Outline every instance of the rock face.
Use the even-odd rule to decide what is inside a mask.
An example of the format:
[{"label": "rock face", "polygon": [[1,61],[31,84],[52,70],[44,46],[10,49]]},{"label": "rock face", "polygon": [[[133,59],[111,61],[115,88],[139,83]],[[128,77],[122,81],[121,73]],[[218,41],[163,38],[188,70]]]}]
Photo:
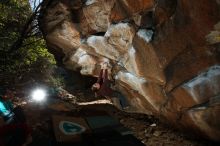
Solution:
[{"label": "rock face", "polygon": [[66,68],[78,71],[85,75],[98,76],[100,69],[100,64],[104,62],[108,62],[109,70],[116,83],[118,90],[125,95],[133,110],[137,112],[152,114],[165,118],[173,124],[182,129],[188,129],[213,140],[220,141],[220,108],[220,10],[220,4],[219,0],[142,0],[52,0],[45,0],[42,9],[40,21],[42,31],[50,50],[55,56]]}]

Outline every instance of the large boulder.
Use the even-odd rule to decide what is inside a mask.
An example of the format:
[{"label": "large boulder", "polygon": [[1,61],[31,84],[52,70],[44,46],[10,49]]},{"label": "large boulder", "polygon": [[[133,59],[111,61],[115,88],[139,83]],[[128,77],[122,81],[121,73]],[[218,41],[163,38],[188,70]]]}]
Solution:
[{"label": "large boulder", "polygon": [[45,0],[43,3],[40,20],[41,29],[46,40],[49,49],[55,56],[66,68],[77,71],[84,75],[98,76],[102,62],[108,62],[108,67],[110,79],[114,80],[118,90],[126,97],[130,106],[130,111],[156,115],[164,118],[170,123],[181,129],[187,130],[192,129],[196,133],[207,138],[220,141],[220,129],[218,116],[220,116],[220,32],[220,4],[219,0],[127,0],[53,0],[55,1]]}]

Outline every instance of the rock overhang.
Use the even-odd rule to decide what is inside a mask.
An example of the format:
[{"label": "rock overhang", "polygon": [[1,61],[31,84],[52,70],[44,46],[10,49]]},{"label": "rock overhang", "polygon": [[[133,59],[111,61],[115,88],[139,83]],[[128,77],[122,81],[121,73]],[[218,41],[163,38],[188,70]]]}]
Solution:
[{"label": "rock overhang", "polygon": [[[220,74],[218,74],[220,61],[219,58],[220,50],[218,37],[220,12],[219,2],[215,0],[206,1],[206,0],[199,1],[199,0],[192,1],[162,0],[157,1],[151,0],[90,0],[84,1],[78,0],[74,2],[67,0],[56,0],[51,3],[43,13],[40,20],[43,33],[50,50],[55,50],[55,57],[62,53],[62,62],[66,68],[80,71],[81,74],[87,75],[98,76],[100,69],[100,64],[104,62],[108,62],[111,75],[115,80],[119,90],[128,98],[128,100],[137,112],[150,113],[157,115],[161,115],[176,125],[188,129],[193,128],[197,131],[201,131],[206,136],[214,140],[220,141],[220,128],[218,125],[219,108]],[[45,0],[45,5],[50,0]],[[211,123],[209,119],[213,119]],[[212,16],[206,14],[213,14]]]}]

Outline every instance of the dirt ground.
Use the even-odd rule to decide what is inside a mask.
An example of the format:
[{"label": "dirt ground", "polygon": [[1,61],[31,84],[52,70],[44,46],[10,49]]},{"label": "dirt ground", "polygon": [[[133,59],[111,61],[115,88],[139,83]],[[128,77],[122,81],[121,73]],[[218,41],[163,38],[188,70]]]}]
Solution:
[{"label": "dirt ground", "polygon": [[[49,139],[53,139],[54,137],[51,133],[52,125],[50,119],[52,115],[62,115],[71,116],[84,117],[90,114],[105,112],[112,116],[116,118],[126,127],[130,128],[133,132],[135,137],[136,137],[143,143],[147,146],[177,146],[175,145],[184,146],[208,146],[219,145],[203,139],[196,139],[192,137],[175,130],[170,127],[164,125],[156,118],[152,116],[142,114],[128,113],[119,110],[110,104],[100,103],[94,103],[90,105],[77,105],[78,102],[86,102],[86,99],[90,101],[95,98],[90,95],[78,92],[73,96],[66,99],[61,99],[52,97],[47,99],[44,103],[36,103],[32,101],[27,98],[17,98],[14,102],[14,104],[22,106],[27,117],[29,124],[33,130],[33,140],[41,138]],[[91,97],[85,97],[89,95]]]}]

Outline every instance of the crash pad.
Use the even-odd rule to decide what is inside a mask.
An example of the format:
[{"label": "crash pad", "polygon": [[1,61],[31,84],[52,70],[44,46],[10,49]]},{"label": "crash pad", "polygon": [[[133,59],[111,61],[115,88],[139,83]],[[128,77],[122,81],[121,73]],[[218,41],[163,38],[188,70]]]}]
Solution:
[{"label": "crash pad", "polygon": [[85,118],[89,126],[92,130],[99,129],[105,127],[110,127],[120,125],[120,122],[116,119],[110,116],[106,116],[108,115],[104,116],[95,116],[87,117]]}]

